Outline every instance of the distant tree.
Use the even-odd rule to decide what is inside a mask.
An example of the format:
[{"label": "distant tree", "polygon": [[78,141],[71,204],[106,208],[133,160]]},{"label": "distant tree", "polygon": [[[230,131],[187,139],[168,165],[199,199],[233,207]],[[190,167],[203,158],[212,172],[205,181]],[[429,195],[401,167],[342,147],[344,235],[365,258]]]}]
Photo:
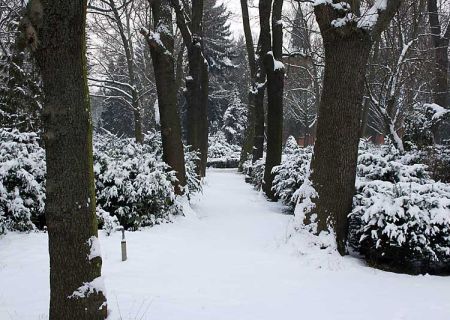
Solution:
[{"label": "distant tree", "polygon": [[247,112],[246,108],[239,98],[239,94],[237,90],[233,91],[233,96],[229,103],[228,107],[225,112],[223,120],[223,129],[227,142],[232,144],[239,145],[242,143],[243,137],[247,122]]},{"label": "distant tree", "polygon": [[439,105],[445,108],[449,108],[448,87],[448,67],[449,65],[448,50],[450,38],[450,27],[448,24],[444,29],[441,19],[437,0],[428,0],[429,23],[430,25],[432,42],[434,49],[435,66],[434,70],[435,78],[434,102]]},{"label": "distant tree", "polygon": [[[102,89],[108,89],[108,93],[105,97],[109,103],[116,103],[115,110],[109,110],[113,117],[120,119],[120,115],[115,113],[118,109],[118,105],[122,105],[133,112],[133,131],[136,142],[143,143],[143,125],[142,120],[144,103],[148,102],[148,92],[155,87],[147,76],[150,70],[146,65],[146,60],[150,56],[146,56],[145,43],[135,30],[144,25],[148,25],[150,19],[148,3],[144,1],[112,0],[96,0],[89,2],[92,15],[92,20],[89,25],[90,29],[101,40],[101,50],[94,45],[91,47],[99,53],[99,57],[93,55],[96,67],[91,74],[91,87],[98,87]],[[105,64],[105,60],[115,63],[120,74],[120,80]]]},{"label": "distant tree", "polygon": [[371,131],[389,137],[393,145],[401,152],[405,151],[401,135],[404,128],[404,119],[407,113],[423,98],[426,85],[429,80],[428,73],[420,72],[430,66],[421,49],[428,41],[427,37],[419,36],[426,34],[426,4],[424,0],[418,1],[405,0],[404,5],[400,7],[399,12],[382,34],[380,38],[374,45],[366,78],[366,86],[369,106],[368,115],[368,126]]},{"label": "distant tree", "polygon": [[312,41],[316,38],[313,34],[313,28],[312,23],[307,21],[308,12],[303,4],[299,4],[293,8],[293,18],[288,16],[284,18],[285,28],[290,34],[290,42],[287,53],[284,57],[284,61],[286,68],[286,74],[284,96],[284,107],[283,140],[292,135],[297,138],[300,136],[305,138],[305,143],[310,144],[314,141],[308,138],[314,135],[317,116],[318,105],[320,100],[321,80],[321,76],[318,65],[320,65],[321,48]]},{"label": "distant tree", "polygon": [[24,32],[22,46],[28,45],[35,53],[42,74],[45,97],[43,120],[47,170],[45,215],[48,229],[50,264],[50,319],[105,319],[107,315],[107,307],[101,272],[102,259],[98,242],[92,148],[92,128],[90,122],[90,108],[86,69],[86,21],[87,1],[64,1],[48,0],[42,3],[38,0],[31,0],[28,4],[27,15],[22,19],[21,27]]},{"label": "distant tree", "polygon": [[123,56],[113,57],[115,56],[109,56],[110,61],[105,67],[105,71],[108,75],[108,84],[102,83],[100,86],[100,91],[91,94],[101,98],[102,98],[101,127],[102,128],[118,136],[135,137],[134,115],[135,116],[131,101],[133,97],[119,84],[126,82],[128,77],[127,74],[125,60]]},{"label": "distant tree", "polygon": [[[444,24],[441,20],[437,0],[428,0],[429,23],[430,23],[432,43],[434,47],[434,57],[435,61],[434,72],[434,81],[435,87],[433,91],[434,95],[434,102],[444,108],[450,109],[448,84],[448,73],[449,61],[448,52],[450,37],[450,23],[444,29]],[[446,135],[441,131],[445,128],[450,130],[450,123],[442,123],[433,127],[434,138],[437,143],[441,143],[443,139]]]}]

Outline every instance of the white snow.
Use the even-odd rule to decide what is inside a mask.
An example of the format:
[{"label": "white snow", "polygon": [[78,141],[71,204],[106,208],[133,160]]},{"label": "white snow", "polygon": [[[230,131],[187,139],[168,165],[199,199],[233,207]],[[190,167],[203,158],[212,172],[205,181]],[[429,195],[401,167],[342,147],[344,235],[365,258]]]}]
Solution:
[{"label": "white snow", "polygon": [[424,108],[433,110],[434,114],[432,117],[432,121],[436,121],[440,119],[444,117],[443,116],[450,112],[450,110],[448,110],[437,104],[433,103],[429,104],[424,104]]},{"label": "white snow", "polygon": [[377,23],[380,12],[386,10],[387,6],[387,0],[375,0],[374,4],[364,13],[362,15],[358,22],[358,27],[364,29],[371,30],[376,24]]},{"label": "white snow", "polygon": [[84,283],[67,298],[73,299],[77,299],[86,297],[93,293],[106,292],[104,285],[104,282],[102,277],[98,277],[96,278],[90,282],[86,282]]},{"label": "white snow", "polygon": [[[194,201],[192,208],[195,214],[185,218],[177,218],[173,224],[165,224],[141,231],[127,233],[128,262],[121,262],[120,248],[121,234],[115,233],[108,237],[100,233],[103,261],[103,276],[109,301],[110,319],[195,320],[272,320],[276,319],[359,320],[421,320],[425,319],[450,320],[450,278],[444,277],[398,275],[369,268],[357,259],[349,257],[342,258],[331,251],[325,255],[314,247],[299,252],[297,242],[285,240],[292,217],[282,214],[281,204],[267,202],[261,194],[254,191],[251,186],[244,183],[244,177],[230,170],[211,170],[208,175],[203,195]],[[0,238],[0,319],[46,319],[48,315],[49,291],[49,275],[47,233],[16,234],[10,233]]]},{"label": "white snow", "polygon": [[93,236],[88,239],[88,244],[90,248],[90,252],[88,256],[88,259],[89,261],[97,257],[101,257],[101,252],[100,243],[98,237],[94,236]]}]

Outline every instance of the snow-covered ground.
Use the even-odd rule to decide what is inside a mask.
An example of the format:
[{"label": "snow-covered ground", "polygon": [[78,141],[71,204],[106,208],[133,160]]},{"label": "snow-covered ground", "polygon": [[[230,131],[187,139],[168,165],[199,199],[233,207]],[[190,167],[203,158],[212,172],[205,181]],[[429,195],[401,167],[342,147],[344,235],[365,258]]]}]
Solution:
[{"label": "snow-covered ground", "polygon": [[[359,260],[349,257],[314,255],[310,253],[300,255],[292,242],[285,243],[290,217],[283,214],[280,204],[268,202],[243,181],[243,176],[229,170],[211,170],[203,193],[192,206],[196,215],[176,219],[175,223],[127,234],[129,261],[120,262],[120,232],[108,237],[101,233],[103,268],[111,319],[200,320],[328,319],[401,320],[450,320],[450,277],[410,276],[384,272],[364,266]],[[10,233],[0,239],[0,319],[47,319],[49,296],[49,272],[46,233],[19,234]]]}]

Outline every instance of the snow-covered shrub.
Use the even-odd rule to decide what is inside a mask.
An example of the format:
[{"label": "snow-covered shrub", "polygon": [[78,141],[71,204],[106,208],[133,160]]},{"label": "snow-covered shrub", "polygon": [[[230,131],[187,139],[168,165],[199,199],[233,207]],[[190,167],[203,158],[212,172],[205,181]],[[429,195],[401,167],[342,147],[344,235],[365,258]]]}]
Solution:
[{"label": "snow-covered shrub", "polygon": [[429,177],[426,165],[414,163],[417,159],[417,154],[407,154],[402,156],[386,148],[369,148],[360,151],[357,173],[356,192],[353,202],[353,209],[349,216],[349,244],[365,256],[369,263],[385,269],[397,271],[414,273],[450,271],[450,185],[442,183],[437,183]]},{"label": "snow-covered shrub", "polygon": [[415,146],[422,148],[433,144],[433,134],[431,128],[432,124],[430,120],[430,116],[421,108],[414,108],[413,112],[407,114],[405,120],[405,131],[404,135],[402,139],[404,143],[405,148],[409,150]]},{"label": "snow-covered shrub", "polygon": [[118,139],[114,136],[100,135],[94,139],[94,170],[96,181],[97,204],[104,210],[117,217],[122,226],[134,230],[144,226],[149,226],[171,220],[171,215],[176,214],[181,210],[176,204],[172,182],[176,179],[175,174],[161,159],[161,149],[156,135],[146,136],[144,144],[138,144],[132,139]]},{"label": "snow-covered shrub", "polygon": [[189,198],[194,194],[202,191],[201,179],[198,175],[196,171],[196,163],[199,159],[199,155],[197,151],[192,151],[187,147],[184,148],[185,156],[185,160],[186,176],[187,184],[185,188],[185,193]]},{"label": "snow-covered shrub", "polygon": [[44,224],[45,178],[46,169],[45,164],[45,152],[39,145],[39,139],[37,133],[22,133],[17,130],[4,129],[0,129],[0,234],[8,230],[12,230],[25,231],[34,229],[36,225],[43,228]]},{"label": "snow-covered shrub", "polygon": [[245,180],[248,183],[252,184],[255,188],[257,190],[261,190],[263,183],[264,174],[265,166],[265,157],[262,158],[257,160],[256,160],[253,164],[252,159],[247,160],[243,165],[243,173],[246,175]]},{"label": "snow-covered shrub", "polygon": [[208,158],[208,166],[216,168],[237,168],[239,163],[240,157],[241,148],[240,146],[228,143],[224,133],[222,131],[218,131],[213,135],[209,137]]},{"label": "snow-covered shrub", "polygon": [[98,223],[99,230],[100,229],[104,229],[107,236],[111,235],[111,233],[115,231],[119,224],[118,220],[116,216],[112,216],[107,212],[100,207],[98,206],[97,205],[96,212]]},{"label": "snow-covered shrub", "polygon": [[282,162],[279,166],[274,167],[273,171],[275,174],[272,188],[274,191],[276,196],[293,212],[295,208],[298,198],[298,192],[305,179],[312,155],[312,147],[302,148],[298,145],[294,137],[290,136],[287,141],[284,149]]},{"label": "snow-covered shrub", "polygon": [[436,145],[436,146],[424,148],[420,153],[420,162],[427,164],[430,175],[433,180],[442,182],[446,183],[450,183],[450,146],[442,146]]}]

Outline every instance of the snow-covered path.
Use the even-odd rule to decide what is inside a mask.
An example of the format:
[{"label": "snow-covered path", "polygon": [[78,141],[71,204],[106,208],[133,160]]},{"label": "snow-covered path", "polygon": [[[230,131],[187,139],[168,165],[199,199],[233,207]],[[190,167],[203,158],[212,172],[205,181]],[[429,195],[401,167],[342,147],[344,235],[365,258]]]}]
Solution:
[{"label": "snow-covered path", "polygon": [[[356,259],[335,257],[325,259],[298,255],[291,244],[286,244],[286,233],[289,216],[283,215],[279,204],[270,203],[243,181],[243,176],[229,170],[209,170],[205,193],[192,205],[197,217],[178,218],[175,223],[127,234],[129,261],[120,262],[120,234],[116,233],[109,237],[101,236],[104,265],[103,271],[112,319],[199,320],[250,320],[305,319],[326,320],[330,319],[437,320],[450,320],[450,278],[423,276],[414,277],[383,272],[366,267]],[[30,234],[10,234],[0,239],[0,319],[46,319],[48,302],[48,267],[47,238],[44,233]]]}]

